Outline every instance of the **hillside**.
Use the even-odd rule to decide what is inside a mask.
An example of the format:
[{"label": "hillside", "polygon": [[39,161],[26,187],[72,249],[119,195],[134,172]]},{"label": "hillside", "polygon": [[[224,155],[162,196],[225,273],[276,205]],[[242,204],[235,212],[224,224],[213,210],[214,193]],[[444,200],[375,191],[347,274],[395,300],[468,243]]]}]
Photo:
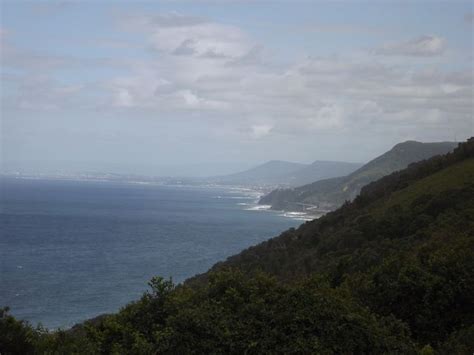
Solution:
[{"label": "hillside", "polygon": [[302,186],[291,189],[278,189],[271,192],[260,200],[260,204],[271,205],[274,210],[306,210],[310,209],[322,211],[333,210],[341,205],[347,200],[353,200],[359,193],[362,187],[367,184],[391,173],[405,168],[411,163],[423,160],[439,154],[445,154],[453,149],[457,145],[451,142],[431,143],[424,143],[413,141],[408,141],[396,145],[389,151],[371,161],[352,173],[346,176],[329,179],[320,180],[307,185]]},{"label": "hillside", "polygon": [[[214,266],[211,273],[235,267],[246,275],[254,275],[261,271],[275,276],[286,283],[302,280],[315,274],[326,275],[328,281],[333,287],[346,290],[364,305],[380,315],[392,315],[407,324],[415,341],[421,344],[430,344],[444,350],[439,353],[468,353],[474,344],[474,305],[470,296],[474,293],[474,138],[462,144],[452,153],[413,164],[407,169],[394,173],[364,187],[354,202],[349,203],[319,219],[304,224],[296,230],[291,229],[276,237],[249,249]],[[201,283],[209,277],[206,273],[187,282]],[[469,347],[449,348],[458,341],[468,341]]]},{"label": "hillside", "polygon": [[305,164],[276,160],[272,160],[247,170],[233,174],[210,178],[211,181],[224,184],[240,184],[244,185],[251,184],[275,184],[275,182],[281,181],[281,177],[292,173],[307,166]]},{"label": "hillside", "polygon": [[314,161],[313,163],[297,170],[292,173],[281,176],[279,185],[298,186],[306,184],[314,181],[348,175],[362,166],[360,163],[355,163],[331,161]]},{"label": "hillside", "polygon": [[141,299],[126,306],[118,313],[84,325],[71,332],[44,333],[16,320],[4,311],[0,313],[0,347],[18,353],[197,353],[324,353],[471,354],[474,347],[474,305],[471,298],[474,293],[474,139],[470,139],[448,154],[410,165],[407,169],[393,173],[366,186],[355,200],[324,216],[242,252],[214,266],[210,272],[196,277],[179,286],[158,277],[150,281],[151,291],[145,293]]},{"label": "hillside", "polygon": [[296,186],[311,182],[316,180],[345,175],[359,168],[361,164],[355,163],[324,161],[316,161],[311,164],[304,164],[273,160],[245,171],[229,175],[210,178],[208,180],[212,182],[221,184],[273,186]]}]

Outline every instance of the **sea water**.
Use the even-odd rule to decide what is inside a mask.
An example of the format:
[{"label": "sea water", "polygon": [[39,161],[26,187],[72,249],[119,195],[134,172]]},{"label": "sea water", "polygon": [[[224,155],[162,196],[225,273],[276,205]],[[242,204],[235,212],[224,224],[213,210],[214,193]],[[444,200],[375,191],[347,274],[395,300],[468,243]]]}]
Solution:
[{"label": "sea water", "polygon": [[256,209],[257,194],[251,190],[217,187],[169,186],[108,182],[45,180],[2,178],[0,190],[0,307],[9,306],[12,314],[33,324],[41,323],[48,328],[67,328],[81,321],[103,314],[117,311],[128,302],[138,299],[147,288],[147,281],[156,275],[172,277],[175,283],[207,270],[216,262],[300,224],[301,220],[286,217],[278,213]]}]

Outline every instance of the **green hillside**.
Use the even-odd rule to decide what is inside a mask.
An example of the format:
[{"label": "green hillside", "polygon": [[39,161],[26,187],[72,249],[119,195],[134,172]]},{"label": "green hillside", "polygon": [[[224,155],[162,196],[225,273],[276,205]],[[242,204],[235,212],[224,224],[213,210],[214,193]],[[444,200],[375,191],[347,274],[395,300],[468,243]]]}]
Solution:
[{"label": "green hillside", "polygon": [[440,154],[445,154],[455,148],[456,144],[451,142],[431,143],[424,143],[413,141],[408,141],[396,145],[389,151],[367,163],[359,169],[346,176],[322,180],[306,185],[291,189],[281,189],[275,190],[262,198],[260,203],[270,205],[277,210],[304,210],[309,207],[315,210],[323,211],[332,210],[340,206],[347,200],[353,200],[359,193],[362,187],[391,173],[405,168],[411,163],[427,159]]},{"label": "green hillside", "polygon": [[332,354],[388,353],[393,354],[471,354],[474,347],[474,174],[474,139],[470,138],[451,153],[414,164],[406,169],[387,176],[366,186],[355,200],[324,216],[242,252],[217,265],[209,272],[175,287],[172,282],[157,278],[150,281],[151,290],[139,300],[124,307],[120,312],[80,326],[68,332],[45,333],[15,320],[4,311],[0,318],[0,347],[3,353],[52,353],[153,354],[158,353],[181,354],[303,353]]}]

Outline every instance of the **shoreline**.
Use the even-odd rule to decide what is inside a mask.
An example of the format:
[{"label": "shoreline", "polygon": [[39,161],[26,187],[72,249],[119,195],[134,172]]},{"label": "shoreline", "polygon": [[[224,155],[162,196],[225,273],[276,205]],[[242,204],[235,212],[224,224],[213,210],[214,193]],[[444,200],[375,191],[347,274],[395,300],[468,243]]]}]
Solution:
[{"label": "shoreline", "polygon": [[210,187],[215,187],[227,189],[236,191],[243,192],[247,191],[252,193],[252,195],[241,195],[245,200],[246,196],[251,196],[255,197],[252,203],[246,203],[240,202],[236,204],[242,206],[243,206],[245,210],[257,212],[269,212],[277,214],[282,217],[286,218],[290,218],[304,223],[321,217],[328,212],[316,213],[317,214],[299,211],[281,210],[273,210],[271,205],[265,205],[259,204],[259,201],[262,196],[265,195],[267,189],[263,189],[256,187],[233,186],[229,185],[220,185],[215,184],[206,186]]},{"label": "shoreline", "polygon": [[[253,203],[237,203],[237,205],[244,206],[250,206],[249,208],[245,208],[245,210],[260,212],[269,212],[278,213],[281,217],[290,218],[304,222],[320,218],[330,211],[311,213],[301,211],[283,210],[273,210],[271,205],[262,205],[258,203],[261,197],[274,188],[270,187],[260,187],[256,186],[252,187],[237,185],[227,185],[211,183],[198,183],[194,184],[188,183],[177,183],[180,178],[172,179],[171,177],[172,182],[166,182],[167,177],[162,179],[165,181],[153,181],[118,179],[92,177],[66,176],[45,176],[23,175],[16,175],[2,174],[1,177],[17,180],[32,180],[55,181],[61,181],[83,183],[91,182],[96,183],[111,183],[133,185],[154,186],[184,188],[216,188],[239,192],[252,192]],[[248,195],[242,194],[235,199],[245,199]]]}]

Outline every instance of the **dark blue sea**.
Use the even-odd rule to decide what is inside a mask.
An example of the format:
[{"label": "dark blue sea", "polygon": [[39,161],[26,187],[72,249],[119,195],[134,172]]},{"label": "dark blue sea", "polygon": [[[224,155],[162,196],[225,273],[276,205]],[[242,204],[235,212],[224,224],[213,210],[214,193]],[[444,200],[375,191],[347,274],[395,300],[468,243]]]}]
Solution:
[{"label": "dark blue sea", "polygon": [[237,189],[210,187],[164,186],[106,182],[16,179],[2,177],[0,197],[0,306],[10,306],[12,315],[35,324],[39,322],[49,328],[68,328],[76,323],[103,313],[114,312],[128,302],[139,298],[147,288],[147,280],[156,275],[171,276],[175,282],[180,282],[193,275],[204,272],[216,262],[301,223],[274,212],[256,210],[253,206],[257,197],[255,192]]}]

